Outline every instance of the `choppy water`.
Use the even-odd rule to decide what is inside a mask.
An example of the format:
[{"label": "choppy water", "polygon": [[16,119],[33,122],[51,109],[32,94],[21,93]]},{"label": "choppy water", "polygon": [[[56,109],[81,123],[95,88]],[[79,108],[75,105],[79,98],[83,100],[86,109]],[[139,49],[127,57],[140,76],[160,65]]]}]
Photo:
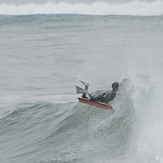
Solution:
[{"label": "choppy water", "polygon": [[[1,61],[0,66],[0,163],[20,163],[29,162],[33,163],[56,162],[92,163],[96,162],[109,163],[135,163],[139,162],[146,163],[163,163],[163,131],[162,127],[163,123],[162,117],[163,113],[162,107],[163,55],[163,22],[161,0],[155,3],[141,2],[136,1],[131,3],[118,4],[114,6],[116,12],[119,7],[129,6],[135,8],[135,4],[144,6],[143,15],[139,12],[135,13],[129,13],[129,10],[125,10],[119,14],[114,12],[104,12],[104,2],[100,2],[101,8],[98,13],[94,8],[96,3],[91,4],[91,9],[85,8],[81,4],[77,4],[80,10],[74,14],[73,4],[68,4],[64,2],[62,5],[70,5],[69,12],[66,7],[62,12],[48,14],[50,10],[42,10],[38,4],[32,4],[38,9],[42,11],[35,10],[36,12],[29,10],[29,4],[23,6],[28,10],[25,13],[22,5],[14,6],[11,8],[10,4],[0,5],[1,10],[0,21],[0,57]],[[90,83],[90,92],[96,92],[111,89],[110,85],[115,81],[120,81],[120,88],[115,100],[111,102],[113,110],[105,110],[79,103],[75,94],[75,84],[80,85],[79,80],[80,79]],[[49,4],[46,3],[41,5],[46,8]],[[108,6],[113,7],[112,4],[107,3]],[[38,15],[38,13],[47,13],[43,15]],[[83,4],[90,8],[89,4]],[[147,6],[149,10],[145,13]],[[16,10],[21,12],[16,13]]]}]

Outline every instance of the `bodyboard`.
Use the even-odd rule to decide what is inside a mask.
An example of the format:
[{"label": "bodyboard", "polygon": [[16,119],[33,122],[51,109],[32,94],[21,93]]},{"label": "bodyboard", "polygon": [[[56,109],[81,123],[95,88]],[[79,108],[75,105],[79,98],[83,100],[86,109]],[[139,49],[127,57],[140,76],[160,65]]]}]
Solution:
[{"label": "bodyboard", "polygon": [[91,101],[87,98],[78,98],[79,102],[84,103],[86,104],[95,106],[101,108],[108,109],[112,109],[112,108],[108,103],[96,102]]}]

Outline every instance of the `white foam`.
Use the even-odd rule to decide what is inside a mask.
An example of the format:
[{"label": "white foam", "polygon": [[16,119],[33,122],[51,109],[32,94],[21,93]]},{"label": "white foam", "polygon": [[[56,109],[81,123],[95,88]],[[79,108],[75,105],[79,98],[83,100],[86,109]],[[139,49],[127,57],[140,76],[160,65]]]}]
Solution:
[{"label": "white foam", "polygon": [[163,123],[162,116],[163,113],[162,108],[162,87],[159,80],[158,81],[154,81],[149,78],[151,77],[145,76],[136,76],[138,77],[131,81],[134,85],[133,90],[133,98],[136,116],[135,123],[135,125],[133,129],[134,133],[133,134],[133,142],[130,143],[131,147],[130,151],[133,151],[133,157],[135,160],[135,162],[148,162],[152,160],[151,162],[157,162],[162,163],[163,153],[163,145],[162,147],[163,142],[162,138],[163,136],[163,132],[162,127]]},{"label": "white foam", "polygon": [[120,4],[111,4],[104,2],[95,2],[91,4],[81,3],[77,3],[73,4],[65,2],[55,3],[50,2],[43,4],[36,4],[32,3],[32,4],[21,5],[1,4],[0,5],[0,14],[3,15],[21,15],[42,14],[75,14],[96,15],[126,15],[147,16],[158,16],[163,15],[163,1],[148,2],[136,1],[132,1],[132,2]]}]

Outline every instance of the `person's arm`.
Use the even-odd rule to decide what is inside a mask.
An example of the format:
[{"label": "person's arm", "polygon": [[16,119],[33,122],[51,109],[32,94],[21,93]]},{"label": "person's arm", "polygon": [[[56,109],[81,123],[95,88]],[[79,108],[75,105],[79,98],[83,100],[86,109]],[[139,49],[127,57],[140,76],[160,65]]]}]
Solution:
[{"label": "person's arm", "polygon": [[112,92],[108,92],[104,97],[104,98],[107,103],[110,101],[111,101],[115,98],[116,94],[114,91],[110,91]]}]

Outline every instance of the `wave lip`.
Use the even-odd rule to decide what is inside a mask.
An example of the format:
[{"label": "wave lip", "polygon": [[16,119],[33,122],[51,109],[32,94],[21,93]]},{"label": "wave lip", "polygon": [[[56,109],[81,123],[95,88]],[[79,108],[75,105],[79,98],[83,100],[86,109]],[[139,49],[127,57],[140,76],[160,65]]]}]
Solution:
[{"label": "wave lip", "polygon": [[50,2],[43,4],[34,4],[34,3],[23,5],[0,4],[0,15],[25,15],[46,14],[71,14],[92,15],[121,15],[142,16],[162,16],[163,14],[163,1],[150,2],[132,1],[132,2],[120,4],[111,4],[104,2],[95,2],[91,4],[81,3],[77,3],[73,4],[65,2],[55,3]]}]

